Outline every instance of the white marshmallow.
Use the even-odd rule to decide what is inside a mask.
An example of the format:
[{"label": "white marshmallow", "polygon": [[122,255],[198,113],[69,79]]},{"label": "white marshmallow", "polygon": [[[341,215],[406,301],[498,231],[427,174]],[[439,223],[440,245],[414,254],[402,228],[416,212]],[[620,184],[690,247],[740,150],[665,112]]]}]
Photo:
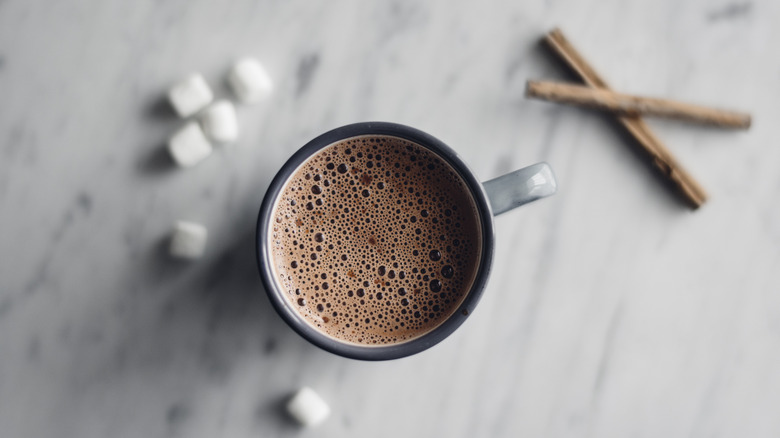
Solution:
[{"label": "white marshmallow", "polygon": [[175,225],[169,248],[170,254],[175,257],[187,259],[195,259],[200,257],[204,254],[208,233],[206,228],[202,225],[195,223],[183,221],[178,221]]},{"label": "white marshmallow", "polygon": [[201,116],[201,124],[206,135],[212,140],[219,143],[225,143],[237,141],[238,136],[238,123],[234,106],[231,102],[224,100],[220,100],[206,109]]},{"label": "white marshmallow", "polygon": [[195,122],[189,122],[172,136],[168,143],[168,149],[172,157],[177,164],[182,167],[190,167],[198,163],[210,155],[212,151],[212,147],[205,135],[199,124]]},{"label": "white marshmallow", "polygon": [[289,400],[286,407],[288,414],[303,426],[315,426],[323,422],[330,414],[330,408],[326,402],[315,392],[311,388],[303,387]]},{"label": "white marshmallow", "polygon": [[228,74],[228,82],[234,92],[239,99],[246,103],[251,103],[256,102],[268,96],[271,92],[273,88],[273,84],[271,78],[261,64],[255,59],[246,57],[239,60],[233,65]]},{"label": "white marshmallow", "polygon": [[183,79],[171,88],[168,93],[168,98],[173,108],[180,117],[185,118],[190,116],[196,113],[210,103],[213,99],[213,95],[211,90],[203,77],[197,73],[193,73]]}]

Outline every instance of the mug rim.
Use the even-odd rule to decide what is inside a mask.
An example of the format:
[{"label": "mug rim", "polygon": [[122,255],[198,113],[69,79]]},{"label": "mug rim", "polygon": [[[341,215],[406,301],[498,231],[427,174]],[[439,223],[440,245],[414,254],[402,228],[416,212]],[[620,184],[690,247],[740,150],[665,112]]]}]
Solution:
[{"label": "mug rim", "polygon": [[[494,227],[492,210],[483,186],[471,170],[454,150],[438,139],[420,130],[404,125],[386,122],[360,122],[333,129],[316,137],[297,150],[280,168],[269,185],[259,210],[256,229],[256,255],[260,276],[270,301],[276,311],[291,328],[306,340],[325,350],[343,357],[369,361],[389,360],[409,356],[425,350],[441,342],[458,328],[470,316],[480,299],[486,285],[492,265],[494,246]],[[274,207],[285,184],[302,163],[321,150],[337,142],[362,135],[388,135],[411,141],[431,151],[443,159],[454,168],[470,190],[478,211],[482,234],[482,253],[473,283],[460,306],[437,327],[413,339],[395,344],[372,346],[348,343],[327,335],[306,322],[292,307],[275,278],[273,271],[269,228]]]}]

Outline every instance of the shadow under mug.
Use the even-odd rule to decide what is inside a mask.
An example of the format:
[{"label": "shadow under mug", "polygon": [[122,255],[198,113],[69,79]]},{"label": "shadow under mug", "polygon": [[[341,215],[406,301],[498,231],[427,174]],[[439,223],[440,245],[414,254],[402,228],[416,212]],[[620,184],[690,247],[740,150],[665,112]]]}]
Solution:
[{"label": "shadow under mug", "polygon": [[[296,152],[281,168],[269,186],[259,211],[256,239],[256,253],[260,274],[272,305],[287,324],[308,341],[325,350],[349,358],[364,360],[388,360],[412,355],[427,349],[438,343],[455,331],[473,311],[483,292],[491,269],[495,242],[493,217],[522,205],[553,194],[557,191],[556,181],[551,169],[546,163],[538,163],[482,183],[451,148],[432,136],[414,128],[398,124],[382,122],[363,122],[336,128],[313,139]],[[476,275],[470,289],[458,309],[435,328],[413,339],[399,343],[370,346],[350,343],[333,338],[309,324],[298,313],[273,274],[271,240],[272,214],[286,183],[303,163],[324,148],[346,139],[368,135],[383,135],[401,138],[417,144],[433,152],[452,166],[458,173],[469,189],[477,207],[482,235],[482,252]]]}]

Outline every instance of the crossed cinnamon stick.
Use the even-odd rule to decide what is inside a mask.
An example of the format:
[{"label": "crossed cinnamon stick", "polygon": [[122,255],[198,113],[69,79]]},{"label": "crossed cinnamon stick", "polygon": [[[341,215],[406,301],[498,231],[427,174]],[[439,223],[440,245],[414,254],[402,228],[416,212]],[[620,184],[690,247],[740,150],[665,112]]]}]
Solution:
[{"label": "crossed cinnamon stick", "polygon": [[601,89],[555,82],[528,80],[526,90],[526,96],[549,101],[576,105],[588,108],[607,111],[616,114],[636,117],[641,115],[661,117],[686,121],[725,128],[748,129],[752,121],[749,114],[731,111],[716,109],[665,99],[660,99],[619,93],[606,89]]},{"label": "crossed cinnamon stick", "polygon": [[571,44],[559,29],[554,29],[546,35],[545,41],[552,50],[588,87],[532,81],[528,83],[527,96],[597,108],[615,113],[617,120],[637,142],[647,159],[653,166],[691,208],[698,209],[707,199],[707,195],[703,188],[684,170],[670,152],[641,118],[640,114],[653,115],[683,119],[725,127],[746,128],[750,126],[750,116],[746,114],[717,110],[666,100],[625,95],[613,92],[604,80]]}]

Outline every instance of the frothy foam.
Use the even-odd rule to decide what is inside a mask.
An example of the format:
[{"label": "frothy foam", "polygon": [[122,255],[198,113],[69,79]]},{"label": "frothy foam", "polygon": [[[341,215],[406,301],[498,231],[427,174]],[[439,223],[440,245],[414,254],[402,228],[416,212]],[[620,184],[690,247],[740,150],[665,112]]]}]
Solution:
[{"label": "frothy foam", "polygon": [[285,185],[274,208],[272,260],[276,276],[293,308],[312,326],[338,340],[363,345],[385,345],[408,341],[434,329],[456,311],[471,288],[481,257],[481,233],[477,211],[470,191],[452,167],[436,154],[417,144],[393,136],[360,136],[341,141],[325,148],[302,164]]}]

